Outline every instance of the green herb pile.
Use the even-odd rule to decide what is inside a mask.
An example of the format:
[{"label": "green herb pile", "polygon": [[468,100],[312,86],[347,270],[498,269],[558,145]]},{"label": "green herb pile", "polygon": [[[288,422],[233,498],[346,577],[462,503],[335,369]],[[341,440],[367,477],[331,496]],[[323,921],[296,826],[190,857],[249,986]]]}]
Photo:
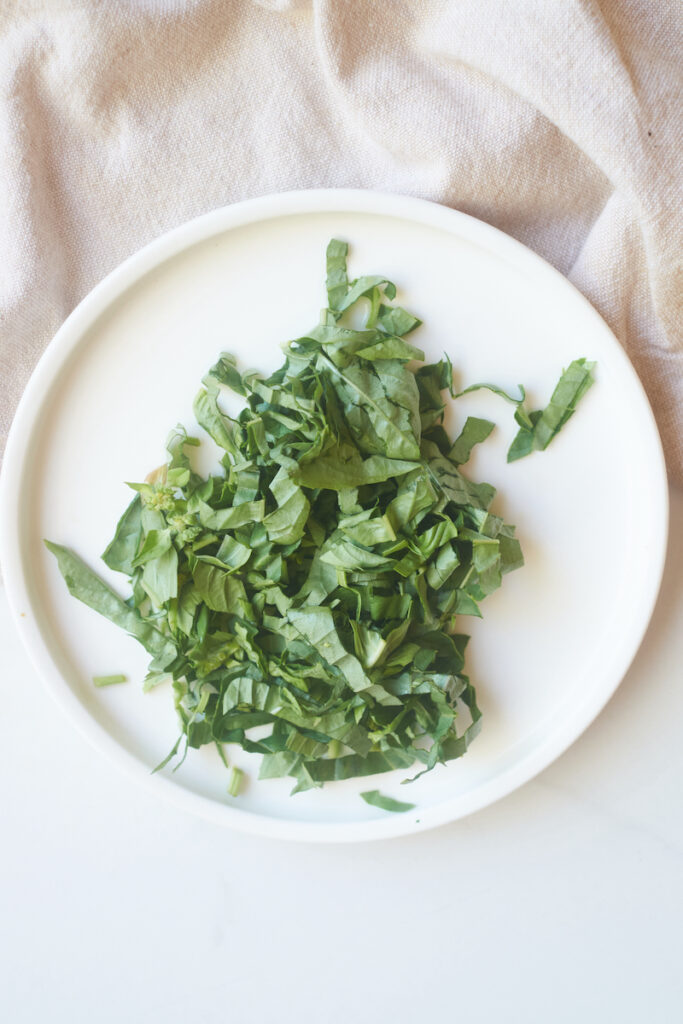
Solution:
[{"label": "green herb pile", "polygon": [[[394,304],[395,286],[378,276],[347,280],[347,244],[333,240],[327,250],[327,307],[314,330],[284,345],[285,363],[269,377],[238,372],[234,358],[224,353],[206,376],[194,406],[197,421],[223,452],[221,472],[204,480],[193,471],[187,450],[200,443],[179,427],[168,442],[169,462],[140,484],[103,557],[105,564],[131,578],[132,596],[125,601],[68,549],[47,541],[72,594],[135,636],[153,656],[145,689],[171,678],[182,734],[165,762],[187,747],[228,743],[262,754],[260,778],[292,776],[295,793],[331,781],[415,767],[419,774],[465,753],[481,722],[474,689],[464,672],[467,637],[456,630],[457,615],[479,615],[479,602],[501,585],[502,576],[524,564],[514,528],[489,511],[495,488],[466,478],[460,468],[494,427],[489,421],[468,417],[454,442],[443,429],[445,391],[453,395],[451,361],[423,365],[424,354],[405,339],[421,322]],[[578,359],[563,374],[547,409],[529,413],[523,402],[484,384],[515,403],[519,430],[508,455],[510,461],[547,446],[592,382],[592,364]],[[246,398],[245,406],[235,420],[220,410],[219,395],[224,387]],[[368,311],[363,329],[344,325],[346,312],[361,301]],[[388,807],[387,800],[371,790],[367,802]]]}]

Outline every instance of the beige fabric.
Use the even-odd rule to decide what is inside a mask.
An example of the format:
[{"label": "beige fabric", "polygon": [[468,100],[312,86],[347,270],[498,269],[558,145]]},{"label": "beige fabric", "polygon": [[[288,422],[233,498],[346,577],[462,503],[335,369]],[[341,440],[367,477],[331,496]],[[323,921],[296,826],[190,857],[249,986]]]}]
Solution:
[{"label": "beige fabric", "polygon": [[159,233],[214,207],[270,191],[321,186],[357,186],[424,196],[474,214],[524,241],[570,277],[607,319],[634,361],[654,406],[673,476],[683,482],[683,353],[681,339],[681,60],[683,32],[682,0],[141,0],[4,0],[0,7],[0,422],[3,438],[22,389],[39,355],[68,312],[104,274]]}]

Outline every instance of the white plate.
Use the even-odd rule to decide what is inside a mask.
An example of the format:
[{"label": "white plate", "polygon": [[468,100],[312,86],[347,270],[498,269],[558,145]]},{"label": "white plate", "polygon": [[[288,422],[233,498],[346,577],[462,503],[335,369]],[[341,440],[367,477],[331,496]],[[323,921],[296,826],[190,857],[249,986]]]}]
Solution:
[{"label": "white plate", "polygon": [[[357,840],[412,832],[460,817],[508,793],[548,765],[585,729],[617,687],[641,641],[654,604],[662,570],[667,528],[666,479],[660,442],[644,392],[620,345],[588,302],[554,269],[513,239],[466,215],[415,199],[346,190],[277,194],[216,211],[173,231],[135,255],[103,281],[69,317],[41,359],[21,402],[7,448],[2,484],[0,539],[7,589],[21,635],[50,692],[92,743],[157,793],[218,822],[261,834],[307,840]],[[580,355],[597,360],[597,380],[575,416],[547,451],[508,466],[504,455],[514,431],[510,406],[485,392],[458,401],[459,412],[490,416],[500,427],[478,451],[468,471],[500,488],[494,508],[517,525],[527,563],[484,603],[484,621],[463,619],[462,629],[472,634],[467,663],[484,713],[483,731],[465,758],[438,768],[410,787],[399,786],[403,773],[335,784],[290,798],[291,780],[255,781],[258,758],[232,751],[251,779],[237,800],[227,796],[225,771],[213,750],[192,751],[178,773],[148,774],[173,744],[177,731],[170,692],[139,690],[147,658],[136,642],[70,596],[40,539],[44,537],[72,546],[95,567],[131,494],[122,481],[139,479],[165,459],[165,435],[179,420],[193,429],[191,403],[201,377],[222,348],[233,351],[242,364],[269,371],[281,362],[280,341],[300,335],[316,321],[324,299],[324,250],[332,235],[351,242],[350,273],[383,273],[399,285],[399,300],[426,321],[418,340],[430,359],[448,351],[462,383],[489,380],[508,387],[524,382],[533,403],[545,404],[563,366]],[[366,806],[357,793],[378,785],[383,792],[417,803],[415,812],[394,815]],[[92,687],[92,675],[125,672],[135,682],[101,691]],[[99,570],[115,587],[125,590],[125,580],[99,563]]]}]

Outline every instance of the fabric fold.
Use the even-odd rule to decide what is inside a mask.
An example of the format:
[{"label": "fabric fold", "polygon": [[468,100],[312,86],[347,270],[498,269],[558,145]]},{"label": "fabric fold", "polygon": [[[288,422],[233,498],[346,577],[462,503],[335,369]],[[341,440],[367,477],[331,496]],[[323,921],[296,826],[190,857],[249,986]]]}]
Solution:
[{"label": "fabric fold", "polygon": [[569,276],[604,316],[633,361],[654,407],[672,478],[683,484],[683,287],[680,251],[683,223],[681,87],[680,62],[683,21],[677,4],[648,5],[636,0],[426,0],[379,4],[374,0],[115,0],[103,6],[91,0],[6,0],[0,11],[0,173],[2,180],[0,311],[0,449],[32,367],[69,310],[119,262],[161,233],[212,208],[268,192],[309,187],[359,187],[418,195],[461,209],[511,233]]}]

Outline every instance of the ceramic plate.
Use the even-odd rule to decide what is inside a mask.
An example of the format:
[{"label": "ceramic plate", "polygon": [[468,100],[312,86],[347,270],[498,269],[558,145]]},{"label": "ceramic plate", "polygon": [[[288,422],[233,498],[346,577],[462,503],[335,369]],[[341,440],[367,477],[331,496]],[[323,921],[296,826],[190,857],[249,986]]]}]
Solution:
[{"label": "ceramic plate", "polygon": [[[420,200],[356,191],[312,191],[269,196],[219,210],[174,230],[128,260],[95,288],[66,321],[41,359],[21,402],[7,448],[2,484],[0,538],[8,596],[26,647],[53,696],[93,744],[157,793],[220,823],[266,835],[311,840],[358,840],[412,832],[458,818],[508,793],[544,768],[578,737],[616,689],[642,639],[660,583],[666,539],[667,493],[661,445],[645,394],[624,352],[601,318],[567,280],[524,246],[476,219]],[[581,355],[597,361],[596,382],[575,416],[547,451],[507,466],[504,455],[514,432],[511,407],[489,393],[472,394],[458,403],[460,413],[491,417],[499,427],[468,465],[468,473],[499,488],[494,509],[517,526],[527,564],[483,604],[484,620],[463,619],[463,630],[471,633],[467,667],[484,713],[483,731],[465,757],[433,771],[408,788],[399,786],[404,772],[371,779],[371,786],[418,805],[412,813],[390,814],[368,806],[358,796],[369,780],[340,782],[290,798],[291,780],[256,781],[258,757],[231,752],[249,780],[238,799],[227,796],[225,771],[213,750],[192,751],[178,772],[149,775],[175,741],[178,732],[169,691],[140,692],[148,656],[131,638],[68,595],[42,537],[72,546],[95,567],[131,494],[123,481],[141,479],[165,458],[164,441],[179,420],[193,433],[192,401],[201,377],[222,348],[235,352],[241,365],[269,371],[281,363],[280,342],[300,335],[315,322],[324,300],[324,251],[332,235],[350,241],[350,273],[385,273],[399,288],[398,300],[425,320],[418,341],[430,360],[448,352],[461,383],[490,380],[510,389],[522,381],[534,406],[546,403],[562,368]],[[93,688],[92,675],[124,672],[133,682],[103,690]],[[99,563],[99,570],[118,589],[126,582]],[[200,455],[207,470],[216,454],[206,445]]]}]

